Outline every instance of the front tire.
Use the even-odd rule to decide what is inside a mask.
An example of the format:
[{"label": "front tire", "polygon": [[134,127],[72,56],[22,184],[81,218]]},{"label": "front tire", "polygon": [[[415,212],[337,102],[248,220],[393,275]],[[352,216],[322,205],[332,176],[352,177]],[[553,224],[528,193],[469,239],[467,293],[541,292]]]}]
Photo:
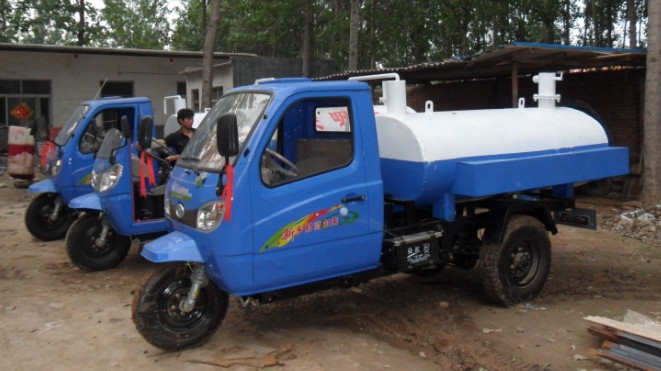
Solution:
[{"label": "front tire", "polygon": [[142,286],[135,294],[132,306],[132,318],[137,329],[149,344],[168,351],[175,351],[201,344],[213,334],[223,321],[228,307],[228,294],[217,289],[211,281],[201,289],[194,309],[186,314],[179,309],[179,303],[187,297],[191,284],[190,278],[192,271],[191,266],[183,263],[172,263],[167,265],[157,267],[146,277]]},{"label": "front tire", "polygon": [[118,265],[127,256],[131,243],[130,237],[119,235],[111,226],[104,244],[98,245],[98,239],[102,231],[102,220],[97,212],[88,212],[80,216],[71,226],[66,236],[66,247],[67,253],[71,262],[82,270],[91,271],[98,271],[112,268]]},{"label": "front tire", "polygon": [[65,205],[61,205],[61,209],[58,214],[58,216],[55,220],[51,220],[51,216],[55,208],[57,202],[61,202],[56,193],[42,193],[34,198],[27,208],[25,216],[25,225],[30,234],[43,241],[49,241],[58,240],[64,238],[69,228],[75,219],[76,212]]},{"label": "front tire", "polygon": [[518,303],[532,300],[542,291],[550,270],[551,254],[551,245],[547,230],[539,220],[527,215],[516,215],[511,218],[507,227],[502,243],[487,242],[480,251],[480,278],[484,289],[487,295],[498,303],[507,306],[512,306]]}]

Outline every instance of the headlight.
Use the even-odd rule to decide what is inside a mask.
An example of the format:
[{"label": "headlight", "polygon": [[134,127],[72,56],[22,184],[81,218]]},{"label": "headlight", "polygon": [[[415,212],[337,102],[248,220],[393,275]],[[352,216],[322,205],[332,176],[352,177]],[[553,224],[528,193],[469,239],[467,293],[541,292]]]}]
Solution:
[{"label": "headlight", "polygon": [[46,166],[41,167],[41,173],[48,176],[56,176],[60,171],[62,167],[62,160],[60,159],[54,163],[51,161],[47,161],[45,165]]},{"label": "headlight", "polygon": [[196,221],[196,225],[199,230],[206,231],[210,231],[214,229],[219,226],[223,218],[224,214],[225,205],[224,201],[212,201],[203,205],[198,209]]},{"label": "headlight", "polygon": [[166,192],[164,196],[164,211],[165,215],[170,216],[170,201],[168,193]]},{"label": "headlight", "polygon": [[61,171],[63,162],[62,159],[58,159],[55,163],[52,169],[52,175],[54,176],[58,174]]},{"label": "headlight", "polygon": [[123,168],[122,164],[115,164],[101,174],[93,172],[93,184],[95,191],[100,192],[104,192],[109,190],[113,188],[117,185],[122,174]]}]

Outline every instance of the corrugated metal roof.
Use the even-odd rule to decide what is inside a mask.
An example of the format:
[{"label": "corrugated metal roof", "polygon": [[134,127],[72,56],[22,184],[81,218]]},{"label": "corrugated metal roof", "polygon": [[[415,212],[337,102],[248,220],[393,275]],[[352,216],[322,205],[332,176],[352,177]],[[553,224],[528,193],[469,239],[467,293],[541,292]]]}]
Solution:
[{"label": "corrugated metal roof", "polygon": [[354,76],[396,72],[409,83],[421,83],[430,81],[453,80],[471,78],[480,78],[506,76],[511,76],[515,68],[518,74],[528,74],[543,71],[564,71],[574,69],[598,68],[619,66],[626,67],[644,67],[646,60],[646,49],[632,49],[572,46],[539,43],[515,42],[511,44],[467,58],[448,59],[434,63],[426,63],[404,67],[349,71],[319,78],[317,80],[345,79]]},{"label": "corrugated metal roof", "polygon": [[[46,45],[38,44],[22,44],[0,43],[0,51],[16,51],[52,53],[86,54],[109,55],[131,56],[164,57],[173,57],[202,58],[204,54],[200,51],[181,51],[155,50],[124,48],[85,47],[77,46]],[[213,57],[220,58],[227,58],[236,56],[251,57],[257,57],[257,54],[241,53],[215,52]]]}]

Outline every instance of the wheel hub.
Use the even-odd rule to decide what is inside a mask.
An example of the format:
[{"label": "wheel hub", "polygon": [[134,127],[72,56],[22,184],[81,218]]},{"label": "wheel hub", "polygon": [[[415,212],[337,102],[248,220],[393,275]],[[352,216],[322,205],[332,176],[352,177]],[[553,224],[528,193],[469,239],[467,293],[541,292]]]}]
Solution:
[{"label": "wheel hub", "polygon": [[514,250],[510,256],[511,258],[510,268],[511,276],[518,281],[523,280],[529,273],[533,264],[533,259],[531,254],[530,249],[520,246]]}]

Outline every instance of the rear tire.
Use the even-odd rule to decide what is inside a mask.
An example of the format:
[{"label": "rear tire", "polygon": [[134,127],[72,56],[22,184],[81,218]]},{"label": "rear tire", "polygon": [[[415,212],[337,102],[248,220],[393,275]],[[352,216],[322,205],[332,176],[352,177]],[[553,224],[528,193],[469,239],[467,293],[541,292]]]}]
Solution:
[{"label": "rear tire", "polygon": [[502,243],[487,242],[482,248],[480,254],[480,277],[484,290],[489,297],[501,305],[510,306],[533,299],[542,291],[550,270],[551,254],[551,245],[547,230],[539,220],[527,215],[515,215],[510,220]]},{"label": "rear tire", "polygon": [[63,204],[56,220],[51,220],[50,218],[55,207],[56,202],[60,202],[56,193],[42,193],[35,197],[28,206],[25,216],[25,225],[30,234],[43,241],[50,241],[62,239],[66,236],[67,231],[76,218],[76,212]]},{"label": "rear tire", "polygon": [[194,309],[190,312],[184,313],[179,310],[179,303],[186,298],[191,286],[190,278],[192,270],[189,265],[182,263],[172,263],[164,266],[158,266],[147,275],[142,286],[135,294],[132,306],[132,318],[137,329],[149,343],[159,348],[170,351],[174,351],[195,346],[205,342],[217,329],[221,324],[226,314],[229,300],[228,294],[217,289],[211,281],[201,289]]},{"label": "rear tire", "polygon": [[112,268],[118,265],[127,256],[131,243],[130,237],[119,235],[115,230],[111,228],[106,238],[105,244],[101,245],[96,244],[102,230],[102,221],[96,212],[88,212],[80,216],[71,226],[66,236],[66,247],[67,253],[71,262],[82,270],[91,271],[98,271]]}]

